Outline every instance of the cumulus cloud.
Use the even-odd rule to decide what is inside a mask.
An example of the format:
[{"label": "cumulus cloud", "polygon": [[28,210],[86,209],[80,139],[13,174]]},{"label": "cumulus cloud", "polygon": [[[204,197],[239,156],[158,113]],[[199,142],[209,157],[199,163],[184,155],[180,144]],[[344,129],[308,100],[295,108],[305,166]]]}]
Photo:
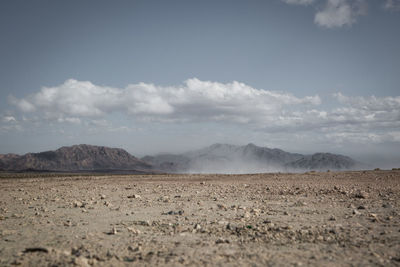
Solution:
[{"label": "cumulus cloud", "polygon": [[301,5],[309,5],[315,2],[315,0],[281,0],[284,2],[288,4]]},{"label": "cumulus cloud", "polygon": [[367,5],[365,1],[361,0],[354,1],[342,0],[327,0],[325,7],[323,9],[316,13],[315,17],[314,22],[318,25],[329,28],[340,27],[347,25],[352,25],[357,21],[357,17],[361,15],[365,15],[367,10]]},{"label": "cumulus cloud", "polygon": [[[223,83],[199,80],[194,77],[177,86],[159,86],[147,83],[132,84],[122,88],[117,88],[99,85],[86,81],[68,80],[59,86],[51,87],[44,87],[37,92],[20,100],[10,96],[10,102],[21,111],[24,118],[21,122],[29,120],[36,123],[42,120],[81,125],[96,129],[120,127],[109,118],[122,115],[137,121],[172,123],[193,122],[191,123],[217,122],[224,126],[228,123],[251,130],[267,132],[271,134],[307,133],[340,143],[349,142],[399,142],[400,116],[400,96],[379,97],[373,96],[347,96],[339,92],[332,96],[337,102],[336,106],[325,109],[319,96],[298,97],[288,93],[257,89],[240,82]],[[3,123],[13,121],[14,116],[3,117]]]},{"label": "cumulus cloud", "polygon": [[180,86],[159,86],[143,83],[129,85],[124,88],[115,88],[96,85],[86,81],[68,80],[56,87],[44,87],[38,92],[25,98],[19,99],[12,97],[10,102],[24,112],[42,112],[45,118],[79,123],[79,117],[88,118],[97,118],[116,111],[137,118],[165,121],[231,121],[244,123],[265,121],[269,118],[282,115],[294,106],[320,105],[320,98],[316,96],[309,96],[301,98],[285,93],[256,89],[240,82],[222,83],[199,80],[195,78],[186,81]]}]

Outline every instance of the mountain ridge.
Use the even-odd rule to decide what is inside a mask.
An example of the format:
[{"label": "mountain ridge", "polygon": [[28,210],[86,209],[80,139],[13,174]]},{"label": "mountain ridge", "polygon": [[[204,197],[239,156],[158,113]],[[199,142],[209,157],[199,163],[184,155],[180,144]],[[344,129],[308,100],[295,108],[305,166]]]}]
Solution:
[{"label": "mountain ridge", "polygon": [[312,170],[324,171],[329,170],[352,170],[362,165],[348,156],[329,153],[315,153],[311,155],[304,155],[297,153],[292,153],[276,148],[260,147],[251,143],[242,146],[217,143],[207,147],[178,154],[171,154],[165,153],[152,156],[146,156],[140,159],[132,155],[123,149],[89,145],[84,144],[61,147],[55,150],[45,151],[37,153],[28,153],[23,155],[9,154],[0,154],[0,170],[7,171],[70,171],[74,172],[81,171],[129,171],[141,173],[146,172],[191,173],[245,173],[268,172],[296,172]]},{"label": "mountain ridge", "polygon": [[295,172],[313,170],[323,171],[330,170],[351,170],[362,166],[362,164],[346,156],[330,153],[315,153],[311,155],[305,155],[297,153],[292,153],[276,148],[260,147],[250,143],[243,146],[217,143],[201,149],[179,154],[171,154],[165,153],[153,156],[147,156],[141,159],[153,165],[157,169],[167,172],[222,173],[243,173],[266,172]]},{"label": "mountain ridge", "polygon": [[[0,167],[4,170],[10,170],[17,171],[26,170],[79,171],[112,170],[126,170],[130,169],[135,170],[142,171],[151,169],[151,165],[133,156],[126,151],[120,148],[112,148],[101,146],[97,146],[82,144],[81,145],[63,146],[56,150],[47,151],[36,153],[29,153],[22,155],[8,154],[0,156]],[[13,155],[12,157],[6,155]]]}]

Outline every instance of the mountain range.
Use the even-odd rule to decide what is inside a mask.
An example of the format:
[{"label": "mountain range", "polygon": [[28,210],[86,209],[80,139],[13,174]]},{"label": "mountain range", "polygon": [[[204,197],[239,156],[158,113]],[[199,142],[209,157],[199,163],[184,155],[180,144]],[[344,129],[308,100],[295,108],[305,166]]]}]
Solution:
[{"label": "mountain range", "polygon": [[28,153],[21,156],[13,154],[0,155],[0,169],[8,171],[22,171],[26,170],[45,171],[96,171],[105,170],[103,171],[118,170],[147,171],[152,169],[151,165],[133,156],[123,149],[115,148],[110,148],[101,146],[81,145],[75,145],[68,147],[62,147],[54,151],[48,151],[37,153]]},{"label": "mountain range", "polygon": [[291,153],[275,148],[260,147],[251,143],[244,146],[239,146],[227,144],[215,144],[205,148],[181,154],[162,154],[154,156],[147,156],[141,159],[149,163],[155,168],[161,171],[168,172],[212,173],[248,173],[271,172],[296,172],[308,170],[316,170],[320,171],[333,170],[348,170],[362,168],[362,164],[346,156],[328,153],[318,153],[311,155],[304,155],[297,153]]},{"label": "mountain range", "polygon": [[328,153],[318,153],[311,155],[305,155],[288,152],[274,148],[260,147],[250,143],[244,146],[239,146],[227,144],[214,144],[205,148],[180,154],[161,154],[153,156],[147,156],[140,159],[119,148],[111,148],[100,146],[84,145],[76,145],[68,147],[62,147],[54,151],[48,151],[37,153],[28,153],[24,155],[8,154],[0,155],[0,170],[7,171],[62,171],[67,172],[74,171],[102,171],[107,172],[114,171],[145,172],[190,173],[246,173],[269,172],[296,172],[310,170],[324,171],[329,170],[348,170],[362,168],[361,164],[346,156]]}]

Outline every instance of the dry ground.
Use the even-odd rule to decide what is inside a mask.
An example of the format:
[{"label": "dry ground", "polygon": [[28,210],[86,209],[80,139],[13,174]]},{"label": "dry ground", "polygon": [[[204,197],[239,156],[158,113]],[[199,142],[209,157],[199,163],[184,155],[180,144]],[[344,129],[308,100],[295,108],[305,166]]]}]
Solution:
[{"label": "dry ground", "polygon": [[0,178],[0,266],[20,265],[25,266],[67,266],[71,265],[88,266],[160,266],[200,265],[217,266],[279,266],[283,265],[308,266],[400,266],[400,171],[370,171],[366,172],[339,172],[292,174],[224,175],[160,175],[138,176],[88,176],[56,177]]}]

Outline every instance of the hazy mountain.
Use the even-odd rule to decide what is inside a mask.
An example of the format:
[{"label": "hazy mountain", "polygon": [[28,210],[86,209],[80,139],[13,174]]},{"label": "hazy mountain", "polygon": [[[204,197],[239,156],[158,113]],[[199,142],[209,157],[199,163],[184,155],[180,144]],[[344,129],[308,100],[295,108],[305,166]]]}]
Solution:
[{"label": "hazy mountain", "polygon": [[62,147],[54,151],[49,151],[37,153],[30,153],[20,156],[14,154],[0,155],[0,167],[4,170],[41,170],[64,171],[83,171],[106,170],[136,170],[141,171],[151,169],[151,165],[133,156],[124,150],[116,148],[111,148],[99,146],[83,145],[76,145],[68,147]]},{"label": "hazy mountain", "polygon": [[122,149],[87,145],[77,145],[69,147],[63,147],[56,150],[37,153],[29,153],[21,156],[13,154],[0,155],[0,169],[8,171],[21,171],[25,170],[50,171],[112,171],[116,170],[157,171],[183,173],[187,172],[194,173],[241,173],[274,172],[286,171],[293,172],[309,170],[345,170],[354,169],[360,166],[357,162],[346,156],[327,153],[317,153],[313,155],[303,155],[296,153],[291,153],[278,149],[272,149],[251,144],[240,146],[225,144],[215,144],[205,148],[181,154],[162,154],[154,156],[149,156],[139,159]]},{"label": "hazy mountain", "polygon": [[304,155],[296,153],[291,153],[278,149],[272,149],[264,147],[259,147],[253,144],[249,144],[244,146],[238,146],[226,144],[215,144],[205,148],[177,155],[173,154],[165,154],[142,158],[145,161],[150,163],[157,169],[167,172],[184,172],[207,173],[244,173],[267,172],[290,171],[319,170],[347,170],[356,168],[357,162],[350,158],[345,156],[326,153],[317,153],[313,155]]},{"label": "hazy mountain", "polygon": [[296,169],[317,170],[348,170],[353,169],[361,165],[361,164],[350,158],[346,156],[328,153],[316,153],[316,154],[304,156],[297,160],[289,163],[285,165],[288,169]]}]

